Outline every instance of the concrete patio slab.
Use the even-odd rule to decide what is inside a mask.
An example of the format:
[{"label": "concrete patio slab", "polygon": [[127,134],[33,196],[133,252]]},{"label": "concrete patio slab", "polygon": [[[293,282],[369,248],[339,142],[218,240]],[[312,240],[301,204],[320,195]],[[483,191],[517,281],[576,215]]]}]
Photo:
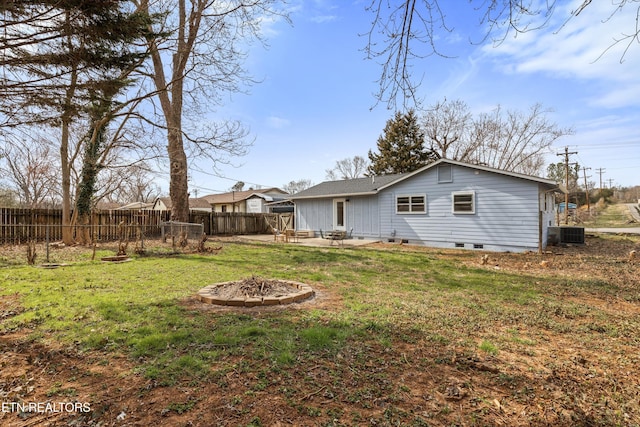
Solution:
[{"label": "concrete patio slab", "polygon": [[332,247],[336,248],[359,247],[367,245],[381,241],[378,239],[364,239],[356,238],[346,239],[341,242],[339,241],[324,239],[318,237],[310,238],[299,238],[295,241],[284,242],[280,240],[276,241],[271,233],[267,235],[246,235],[238,236],[236,237],[242,240],[253,241],[258,241],[266,243],[306,246],[317,247]]}]

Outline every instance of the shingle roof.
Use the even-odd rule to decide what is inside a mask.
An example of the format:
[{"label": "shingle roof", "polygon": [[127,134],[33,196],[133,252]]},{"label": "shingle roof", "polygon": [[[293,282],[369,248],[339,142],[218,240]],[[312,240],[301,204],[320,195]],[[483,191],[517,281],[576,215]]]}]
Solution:
[{"label": "shingle roof", "polygon": [[271,193],[282,194],[286,194],[281,190],[277,188],[267,188],[263,189],[242,191],[236,191],[224,193],[208,195],[202,197],[205,199],[211,204],[231,204],[246,200],[253,195],[258,194],[267,194]]},{"label": "shingle roof", "polygon": [[386,175],[337,181],[327,181],[292,195],[291,199],[313,198],[317,197],[363,195],[376,193],[379,188],[386,186],[395,181],[402,178],[405,174],[395,174],[391,175]]},{"label": "shingle roof", "polygon": [[211,205],[206,199],[202,198],[189,198],[189,205],[190,209],[198,208],[203,209],[211,209]]},{"label": "shingle roof", "polygon": [[[189,208],[191,209],[198,208],[202,208],[200,209],[206,208],[210,209],[212,207],[207,200],[203,198],[189,198]],[[171,210],[172,206],[172,202],[170,197],[159,197],[158,200],[162,201],[167,209]]]}]

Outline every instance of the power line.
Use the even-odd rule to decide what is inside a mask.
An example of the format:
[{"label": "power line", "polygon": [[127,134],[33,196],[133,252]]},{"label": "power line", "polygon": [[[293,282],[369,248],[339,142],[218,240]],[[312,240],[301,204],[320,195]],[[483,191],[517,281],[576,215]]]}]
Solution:
[{"label": "power line", "polygon": [[[240,179],[233,178],[221,175],[222,174],[208,172],[203,170],[203,169],[196,166],[192,166],[192,169],[202,174],[234,182],[239,182],[241,181],[247,184],[255,186],[259,188],[265,188],[278,187],[274,185],[269,185],[262,183],[249,182],[244,180]],[[223,190],[219,192],[224,192]]]}]

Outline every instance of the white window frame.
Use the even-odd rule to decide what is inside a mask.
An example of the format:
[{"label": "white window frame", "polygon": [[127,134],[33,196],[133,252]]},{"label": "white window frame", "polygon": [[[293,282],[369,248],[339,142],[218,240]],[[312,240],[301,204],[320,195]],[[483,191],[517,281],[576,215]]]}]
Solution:
[{"label": "white window frame", "polygon": [[[471,215],[476,213],[476,209],[475,192],[473,191],[458,191],[452,193],[452,213],[454,214],[467,215]],[[471,203],[471,210],[465,210],[461,211],[456,209],[456,205],[462,205],[462,202],[456,203],[456,196],[471,196],[470,205]],[[469,203],[465,203],[466,206]]]},{"label": "white window frame", "polygon": [[[427,214],[427,195],[423,193],[424,194],[402,194],[396,195],[395,202],[396,210],[396,214],[406,215]],[[403,206],[408,206],[408,211],[399,210],[400,199],[404,198],[408,198],[407,202],[403,203]],[[414,206],[419,206],[417,205],[422,205],[423,209],[421,210],[414,210]],[[415,198],[422,198],[422,203],[412,200]]]},{"label": "white window frame", "polygon": [[[452,165],[448,164],[444,164],[446,165],[438,165],[437,168],[437,182],[440,183],[449,183],[453,182],[453,169]],[[441,167],[444,172],[444,168],[448,168],[449,169],[449,173],[447,177],[441,176]]]}]

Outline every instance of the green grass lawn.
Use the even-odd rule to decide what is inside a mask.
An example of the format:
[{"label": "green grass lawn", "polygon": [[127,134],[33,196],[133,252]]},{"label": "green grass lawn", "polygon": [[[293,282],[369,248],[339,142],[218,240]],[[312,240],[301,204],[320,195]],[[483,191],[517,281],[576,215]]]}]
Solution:
[{"label": "green grass lawn", "polygon": [[[523,309],[540,304],[542,297],[534,279],[476,269],[463,269],[420,253],[399,253],[376,251],[325,250],[286,246],[228,245],[220,256],[188,255],[158,258],[138,258],[131,262],[117,264],[94,262],[83,262],[56,269],[25,267],[0,270],[2,294],[20,293],[24,311],[2,324],[4,330],[25,326],[33,327],[35,336],[80,346],[85,349],[115,349],[152,361],[151,365],[176,364],[172,374],[180,375],[180,354],[188,349],[194,363],[204,363],[221,351],[242,348],[244,341],[270,349],[265,357],[287,362],[287,353],[327,347],[329,341],[337,345],[372,328],[382,332],[408,328],[407,333],[438,334],[440,340],[467,340],[486,318],[520,316]],[[285,312],[258,321],[251,316],[234,314],[211,315],[183,308],[179,301],[193,295],[206,284],[241,279],[252,275],[318,284],[343,297],[344,309],[334,312],[314,310],[290,314]],[[455,326],[444,337],[441,330],[448,325]],[[216,351],[207,348],[213,337]]]},{"label": "green grass lawn", "polygon": [[[249,372],[252,379],[243,398],[266,390],[284,395],[305,416],[327,416],[321,406],[294,404],[309,394],[307,384],[274,387],[269,378],[284,375],[302,361],[310,367],[336,363],[324,389],[342,393],[342,401],[362,405],[363,394],[394,396],[403,390],[384,369],[371,372],[371,357],[384,359],[387,350],[395,363],[410,359],[414,369],[427,370],[461,356],[493,360],[502,356],[530,358],[549,351],[549,336],[558,336],[576,346],[625,358],[607,340],[617,341],[637,350],[640,327],[639,317],[618,317],[583,300],[579,297],[637,299],[638,294],[597,279],[584,277],[572,279],[535,274],[516,274],[494,269],[461,265],[460,260],[478,256],[470,251],[450,260],[435,251],[405,251],[358,249],[323,249],[298,246],[230,243],[217,255],[181,255],[157,257],[138,257],[129,262],[115,264],[84,260],[57,269],[11,266],[0,269],[0,296],[18,295],[19,309],[1,319],[0,333],[28,330],[31,342],[66,347],[81,354],[87,352],[124,355],[136,363],[136,374],[167,388],[181,384],[214,383],[223,388],[229,371]],[[252,276],[301,281],[336,299],[333,304],[307,302],[302,309],[268,311],[234,310],[202,310],[183,302],[207,284],[243,279]],[[399,422],[379,425],[419,425],[421,417],[404,408],[402,412],[387,414]],[[348,374],[379,385],[345,387],[341,379]],[[618,422],[626,420],[620,402],[603,420]],[[406,346],[424,348],[430,358],[395,351]],[[356,423],[358,415],[343,411],[334,417]],[[628,397],[622,386],[609,396],[622,401]],[[562,369],[561,360],[551,362],[546,358],[538,364],[558,364],[544,369]],[[172,408],[177,413],[189,412],[190,405]],[[497,384],[510,380],[496,375]],[[390,361],[378,360],[382,367]]]}]

